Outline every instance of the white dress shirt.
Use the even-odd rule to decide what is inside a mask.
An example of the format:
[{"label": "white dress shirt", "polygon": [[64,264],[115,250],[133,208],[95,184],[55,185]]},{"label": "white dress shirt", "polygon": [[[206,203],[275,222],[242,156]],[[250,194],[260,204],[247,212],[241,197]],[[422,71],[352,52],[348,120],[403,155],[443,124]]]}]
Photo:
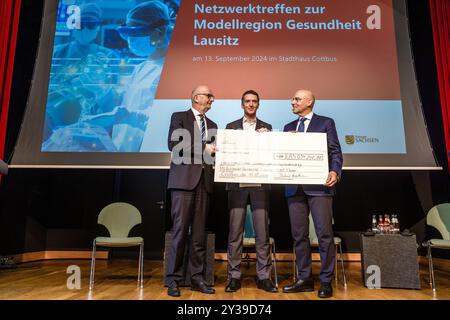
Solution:
[{"label": "white dress shirt", "polygon": [[256,129],[256,119],[254,120],[255,121],[247,119],[244,115],[243,120],[243,130],[251,130],[255,131]]}]

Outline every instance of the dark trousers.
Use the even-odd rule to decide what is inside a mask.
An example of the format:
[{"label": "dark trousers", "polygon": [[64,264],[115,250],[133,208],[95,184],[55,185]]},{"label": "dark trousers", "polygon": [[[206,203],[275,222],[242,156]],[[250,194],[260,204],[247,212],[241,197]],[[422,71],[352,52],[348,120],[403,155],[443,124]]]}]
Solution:
[{"label": "dark trousers", "polygon": [[209,195],[206,191],[202,178],[194,190],[190,191],[182,190],[171,190],[172,205],[172,209],[171,213],[173,224],[171,247],[168,256],[168,269],[165,283],[168,285],[175,281],[179,282],[182,278],[183,272],[183,260],[186,242],[188,238],[189,228],[191,232],[191,239],[189,257],[189,266],[191,273],[191,281],[204,281],[203,276],[205,265],[205,228]]},{"label": "dark trousers", "polygon": [[257,191],[242,189],[238,191],[228,191],[229,211],[229,225],[228,248],[228,278],[232,278],[241,279],[241,260],[243,245],[244,230],[247,204],[249,198],[252,211],[252,215],[255,232],[255,248],[257,260],[256,264],[256,268],[258,279],[268,279],[270,275],[271,261],[270,256],[268,223],[269,223],[268,211],[269,195],[267,191],[260,190]]},{"label": "dark trousers", "polygon": [[335,263],[335,253],[332,224],[332,197],[326,196],[308,196],[301,190],[294,196],[288,198],[288,203],[291,226],[291,230],[297,258],[298,278],[305,279],[312,276],[312,265],[311,250],[309,238],[309,213],[311,213],[319,243],[319,250],[321,262],[321,266],[319,278],[321,282],[330,282],[333,278]]}]

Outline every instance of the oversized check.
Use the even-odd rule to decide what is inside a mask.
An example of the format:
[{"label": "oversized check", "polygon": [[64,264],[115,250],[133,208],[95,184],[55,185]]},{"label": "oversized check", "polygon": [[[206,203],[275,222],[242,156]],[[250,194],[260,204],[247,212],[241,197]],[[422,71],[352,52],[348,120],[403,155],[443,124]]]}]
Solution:
[{"label": "oversized check", "polygon": [[324,184],[329,172],[328,163],[327,142],[326,133],[305,133],[267,132],[259,133],[255,131],[245,130],[234,130],[218,129],[216,142],[218,150],[216,154],[214,182],[220,182],[270,184]]}]

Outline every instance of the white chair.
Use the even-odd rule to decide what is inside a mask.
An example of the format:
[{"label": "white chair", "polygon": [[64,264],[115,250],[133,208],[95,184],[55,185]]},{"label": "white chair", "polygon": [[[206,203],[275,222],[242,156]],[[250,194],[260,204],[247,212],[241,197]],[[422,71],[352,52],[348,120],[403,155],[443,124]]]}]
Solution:
[{"label": "white chair", "polygon": [[431,239],[424,244],[427,248],[427,255],[429,267],[430,280],[430,284],[433,291],[436,291],[434,272],[432,257],[432,248],[446,249],[450,251],[450,203],[444,203],[435,206],[429,210],[426,219],[427,225],[432,226],[440,232],[442,239]]},{"label": "white chair", "polygon": [[90,283],[89,288],[92,289],[94,285],[95,261],[96,246],[109,247],[124,247],[139,246],[138,283],[139,288],[143,288],[143,272],[144,250],[144,239],[141,237],[130,237],[128,236],[131,229],[142,222],[142,218],[139,210],[130,204],[122,202],[116,202],[109,205],[102,209],[98,217],[98,224],[104,225],[107,229],[109,231],[110,237],[96,237],[93,241],[90,277]]}]

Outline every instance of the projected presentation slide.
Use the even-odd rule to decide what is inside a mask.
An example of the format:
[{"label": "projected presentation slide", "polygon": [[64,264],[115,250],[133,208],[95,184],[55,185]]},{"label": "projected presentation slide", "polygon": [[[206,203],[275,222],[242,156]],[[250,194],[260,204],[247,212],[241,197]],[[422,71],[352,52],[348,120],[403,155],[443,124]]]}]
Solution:
[{"label": "projected presentation slide", "polygon": [[227,123],[242,117],[241,94],[250,88],[259,92],[261,99],[257,117],[272,124],[274,129],[281,131],[286,123],[296,120],[291,108],[291,99],[297,89],[309,89],[316,94],[315,114],[333,117],[344,154],[406,154],[403,106],[401,96],[396,35],[392,0],[316,0],[312,1],[162,0],[158,1],[114,0],[81,1],[59,0],[41,146],[41,152],[130,152],[153,153],[168,152],[167,135],[171,113],[189,109],[191,88],[199,84],[207,84],[217,97],[208,116],[223,129]]}]

